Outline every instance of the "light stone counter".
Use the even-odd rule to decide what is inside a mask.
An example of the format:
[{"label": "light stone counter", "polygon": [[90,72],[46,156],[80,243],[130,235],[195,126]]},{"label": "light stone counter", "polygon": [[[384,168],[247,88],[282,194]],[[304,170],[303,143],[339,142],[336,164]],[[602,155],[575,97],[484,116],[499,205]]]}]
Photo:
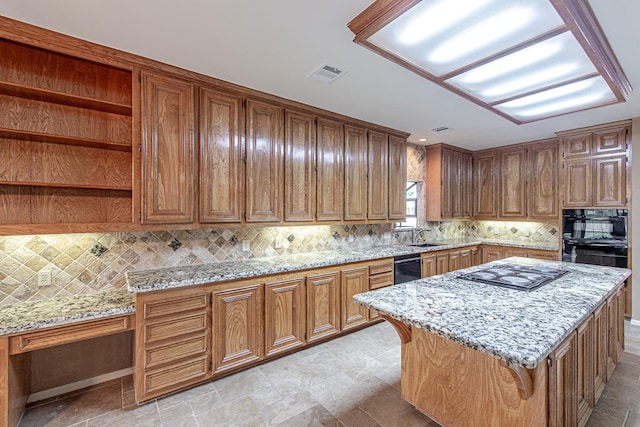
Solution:
[{"label": "light stone counter", "polygon": [[[465,346],[525,368],[535,368],[558,345],[621,283],[631,274],[629,269],[537,260],[529,258],[513,257],[491,263],[356,295],[354,299],[357,303],[407,324],[448,339]],[[510,289],[456,278],[461,274],[484,268],[490,264],[515,263],[529,265],[541,265],[568,270],[567,274],[531,292]]]}]

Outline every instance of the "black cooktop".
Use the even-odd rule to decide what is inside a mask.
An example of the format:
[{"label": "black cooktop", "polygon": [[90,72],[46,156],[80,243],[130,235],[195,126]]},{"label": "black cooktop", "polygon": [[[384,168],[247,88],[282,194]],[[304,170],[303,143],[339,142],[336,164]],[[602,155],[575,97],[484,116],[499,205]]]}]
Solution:
[{"label": "black cooktop", "polygon": [[514,264],[498,264],[479,270],[458,276],[458,278],[520,290],[531,291],[536,289],[568,273],[568,271],[554,268],[537,266],[526,266]]}]

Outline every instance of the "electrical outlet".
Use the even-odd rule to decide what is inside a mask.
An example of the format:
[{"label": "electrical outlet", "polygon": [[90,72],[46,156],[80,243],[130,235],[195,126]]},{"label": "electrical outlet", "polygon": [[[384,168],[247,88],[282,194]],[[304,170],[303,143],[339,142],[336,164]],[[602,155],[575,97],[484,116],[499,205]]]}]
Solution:
[{"label": "electrical outlet", "polygon": [[38,287],[43,287],[50,286],[51,284],[51,271],[49,270],[43,270],[45,271],[40,271],[37,275]]},{"label": "electrical outlet", "polygon": [[499,235],[499,230],[496,226],[494,229],[494,235]]},{"label": "electrical outlet", "polygon": [[250,241],[248,240],[243,240],[242,243],[242,251],[246,252],[250,251]]},{"label": "electrical outlet", "polygon": [[355,239],[353,235],[349,235],[348,238],[348,242],[354,242]]},{"label": "electrical outlet", "polygon": [[282,243],[281,239],[277,238],[274,241],[274,247],[275,249],[279,249],[282,248]]},{"label": "electrical outlet", "polygon": [[525,237],[529,237],[530,235],[530,233],[528,229],[525,229],[523,233],[523,234]]}]

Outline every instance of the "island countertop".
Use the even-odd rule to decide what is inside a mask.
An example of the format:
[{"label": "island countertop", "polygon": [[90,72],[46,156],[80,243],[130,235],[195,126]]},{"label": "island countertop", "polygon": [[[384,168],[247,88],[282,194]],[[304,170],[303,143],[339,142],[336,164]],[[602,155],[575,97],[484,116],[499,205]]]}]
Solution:
[{"label": "island countertop", "polygon": [[386,258],[403,255],[454,249],[483,244],[501,245],[513,247],[557,251],[558,247],[551,247],[543,245],[509,241],[490,241],[463,239],[449,239],[435,242],[438,246],[422,247],[407,245],[395,245],[377,246],[360,249],[346,250],[333,250],[258,258],[252,258],[241,260],[223,261],[216,263],[138,271],[131,271],[126,273],[127,285],[129,292],[136,293],[148,292],[211,283],[221,282],[323,267]]},{"label": "island countertop", "polygon": [[[630,270],[620,268],[537,260],[529,258],[513,257],[487,264],[360,294],[354,296],[355,302],[397,320],[508,362],[529,369],[534,368],[542,361],[621,283],[630,275]],[[561,268],[569,273],[531,292],[510,289],[457,278],[462,274],[503,263],[513,263]]]}]

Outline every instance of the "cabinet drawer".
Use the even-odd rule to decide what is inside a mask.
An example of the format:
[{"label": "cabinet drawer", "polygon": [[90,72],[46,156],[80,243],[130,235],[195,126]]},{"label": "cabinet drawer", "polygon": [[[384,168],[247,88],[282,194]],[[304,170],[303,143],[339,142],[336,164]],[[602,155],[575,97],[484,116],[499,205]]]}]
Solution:
[{"label": "cabinet drawer", "polygon": [[19,335],[10,338],[10,354],[17,354],[69,343],[122,332],[133,329],[133,315],[128,315],[102,319],[95,321],[61,327],[53,329],[32,332]]},{"label": "cabinet drawer", "polygon": [[163,390],[166,392],[174,391],[182,387],[208,378],[209,357],[205,355],[201,357],[186,361],[171,367],[166,367],[156,371],[144,374],[144,393],[146,399],[162,394]]},{"label": "cabinet drawer", "polygon": [[393,262],[391,261],[392,262],[383,263],[369,266],[369,275],[371,276],[383,273],[392,273],[393,271]]},{"label": "cabinet drawer", "polygon": [[173,317],[169,319],[155,323],[146,323],[144,333],[144,344],[160,341],[169,338],[179,337],[183,337],[187,334],[205,331],[207,327],[208,316],[208,312],[201,312],[178,318]]},{"label": "cabinet drawer", "polygon": [[206,353],[208,348],[208,343],[207,334],[205,333],[200,335],[186,340],[145,350],[145,368],[151,368],[155,366]]},{"label": "cabinet drawer", "polygon": [[151,319],[159,317],[183,312],[193,310],[203,310],[207,308],[208,304],[208,294],[199,294],[197,295],[192,295],[181,298],[170,299],[157,302],[144,303],[144,319]]},{"label": "cabinet drawer", "polygon": [[393,273],[386,273],[384,274],[379,274],[374,276],[370,276],[369,279],[370,289],[376,289],[384,287],[393,285],[394,278]]}]

